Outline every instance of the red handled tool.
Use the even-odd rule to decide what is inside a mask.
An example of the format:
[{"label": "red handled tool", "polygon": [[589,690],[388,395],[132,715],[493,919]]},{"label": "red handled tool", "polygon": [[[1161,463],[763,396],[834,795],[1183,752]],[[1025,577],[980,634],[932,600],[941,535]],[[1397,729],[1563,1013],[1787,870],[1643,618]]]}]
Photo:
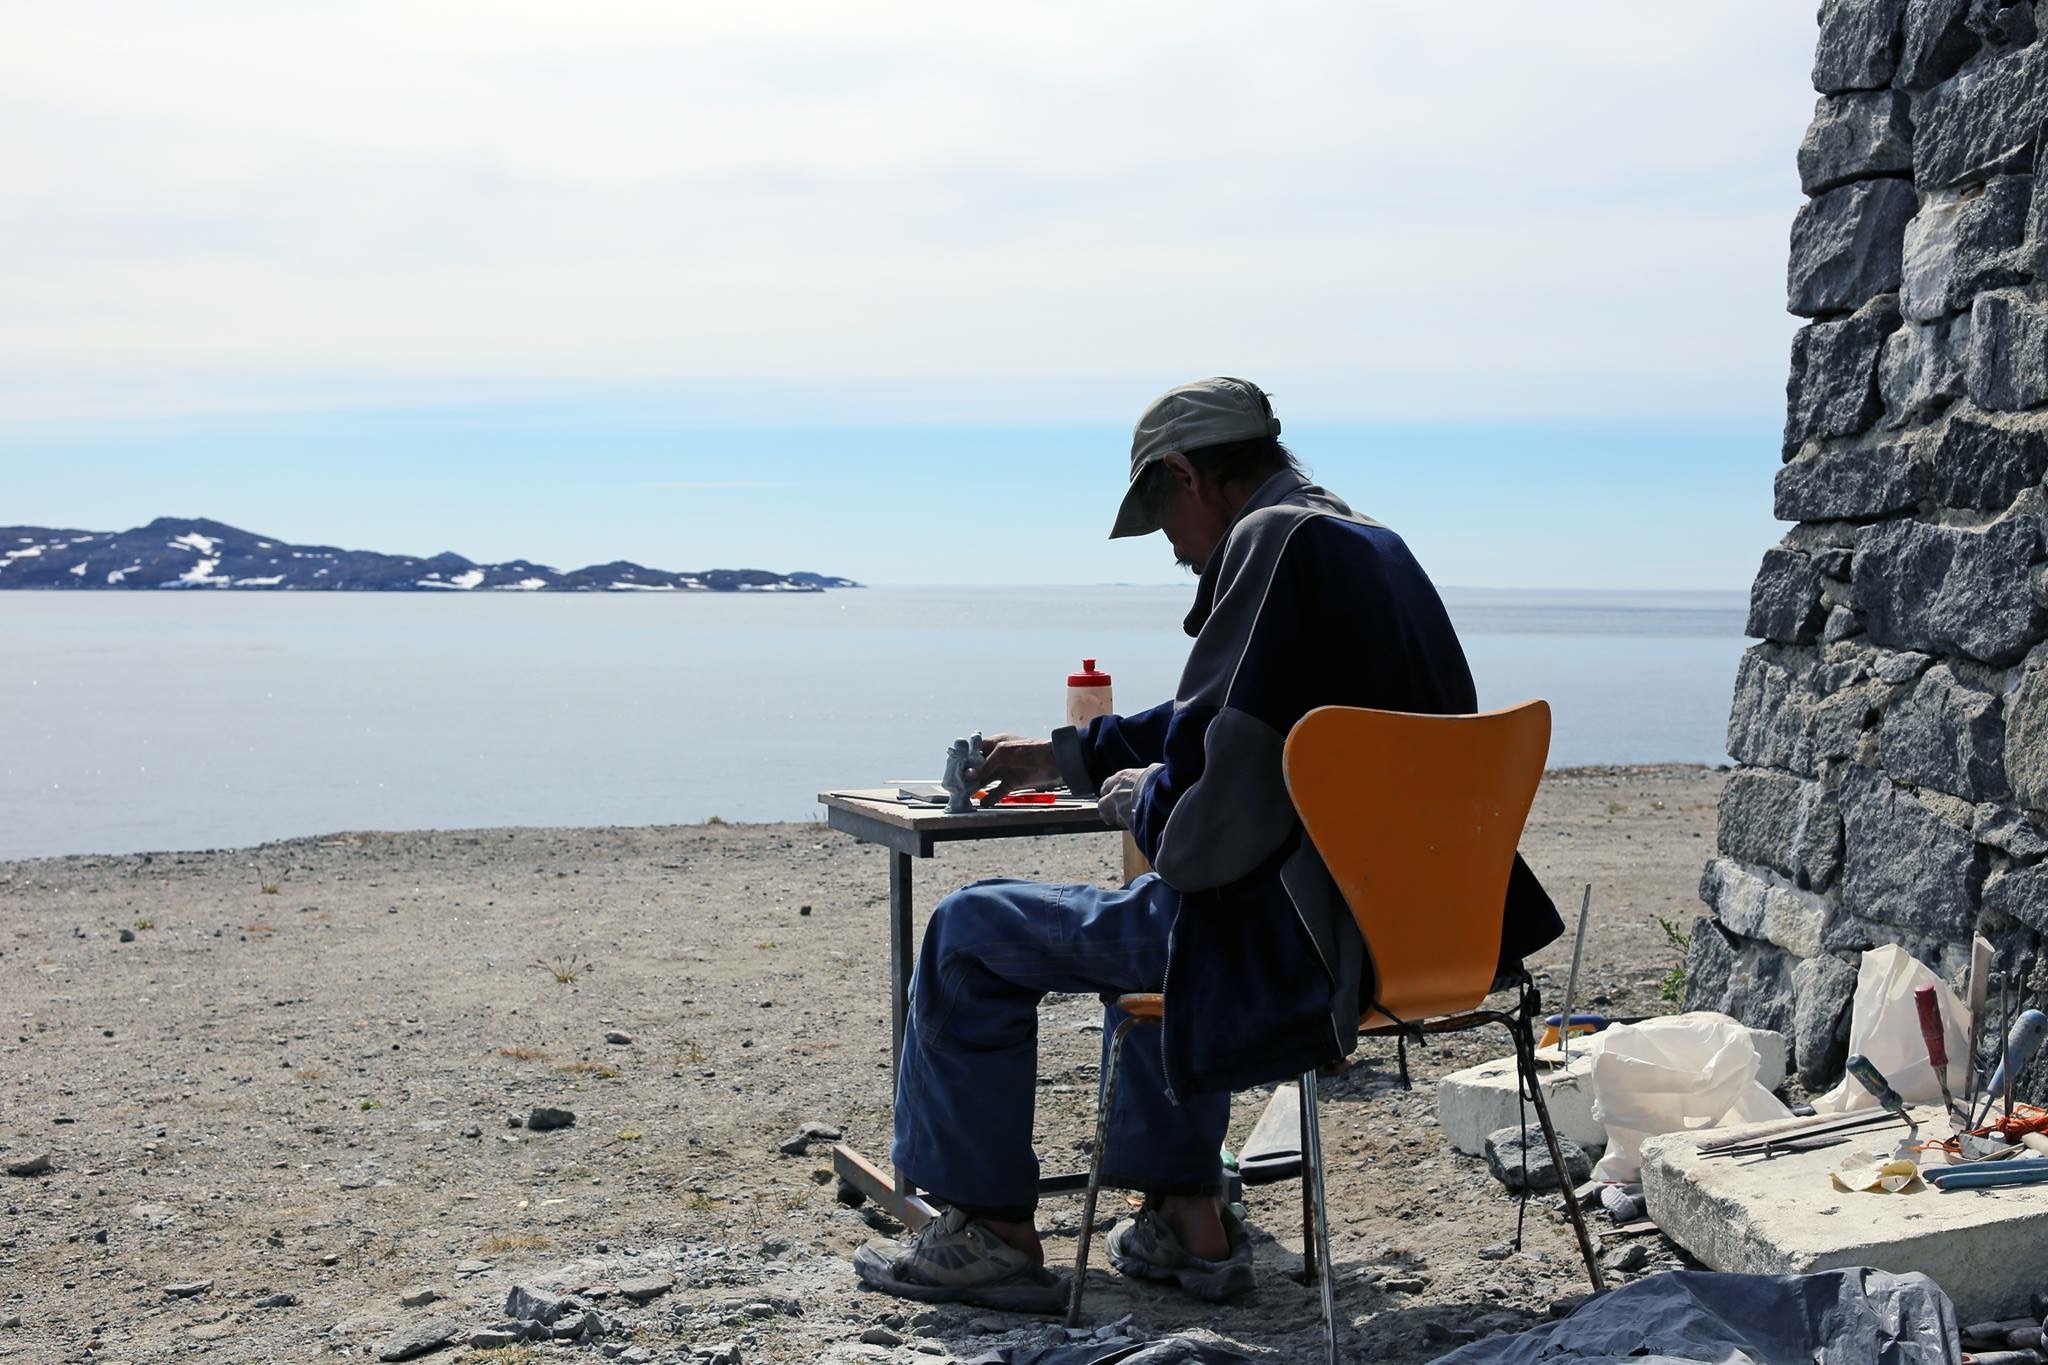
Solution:
[{"label": "red handled tool", "polygon": [[1945,1030],[1935,989],[1931,986],[1921,986],[1914,991],[1914,998],[1922,1038],[1944,1102],[1945,1110],[1953,1123],[1954,1107],[1947,1076],[1948,1064],[1945,1042]]}]

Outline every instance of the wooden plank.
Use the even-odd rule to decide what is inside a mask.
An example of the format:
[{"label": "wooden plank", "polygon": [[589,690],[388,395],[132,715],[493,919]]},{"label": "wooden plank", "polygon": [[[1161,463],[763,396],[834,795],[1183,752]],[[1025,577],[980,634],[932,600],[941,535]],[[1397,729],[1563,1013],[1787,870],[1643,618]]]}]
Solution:
[{"label": "wooden plank", "polygon": [[936,1218],[936,1211],[915,1193],[898,1193],[893,1177],[849,1145],[837,1144],[832,1150],[834,1168],[839,1176],[915,1233]]}]

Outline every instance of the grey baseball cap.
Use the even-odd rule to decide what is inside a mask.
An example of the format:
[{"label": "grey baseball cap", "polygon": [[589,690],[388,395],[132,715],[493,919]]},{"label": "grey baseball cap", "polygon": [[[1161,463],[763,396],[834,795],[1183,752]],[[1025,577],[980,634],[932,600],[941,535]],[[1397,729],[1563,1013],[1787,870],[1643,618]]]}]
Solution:
[{"label": "grey baseball cap", "polygon": [[1130,483],[1110,535],[1115,538],[1147,535],[1161,529],[1146,509],[1139,490],[1144,472],[1168,453],[1187,453],[1207,446],[1280,435],[1282,423],[1273,415],[1269,397],[1256,385],[1239,378],[1212,377],[1177,386],[1151,402],[1133,430]]}]

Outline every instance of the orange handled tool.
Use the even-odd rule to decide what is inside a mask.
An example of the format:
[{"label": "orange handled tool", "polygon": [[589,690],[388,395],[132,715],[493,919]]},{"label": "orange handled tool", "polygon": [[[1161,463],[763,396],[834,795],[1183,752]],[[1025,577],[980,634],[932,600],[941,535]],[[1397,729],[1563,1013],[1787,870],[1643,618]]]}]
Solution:
[{"label": "orange handled tool", "polygon": [[1946,1112],[1953,1115],[1954,1107],[1947,1076],[1948,1064],[1945,1042],[1945,1030],[1935,989],[1931,986],[1921,986],[1914,991],[1914,998],[1922,1037],[1943,1098]]}]

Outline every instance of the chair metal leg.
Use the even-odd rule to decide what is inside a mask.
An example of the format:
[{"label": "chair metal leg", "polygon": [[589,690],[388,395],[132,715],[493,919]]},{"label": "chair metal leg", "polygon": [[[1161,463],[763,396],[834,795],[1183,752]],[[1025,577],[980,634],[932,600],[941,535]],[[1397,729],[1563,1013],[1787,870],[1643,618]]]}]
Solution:
[{"label": "chair metal leg", "polygon": [[1126,1017],[1117,1027],[1112,1037],[1099,1100],[1096,1133],[1084,1203],[1066,1322],[1067,1327],[1079,1327],[1093,1228],[1095,1220],[1120,1053],[1128,1032],[1142,1021],[1135,1017]]},{"label": "chair metal leg", "polygon": [[1573,1191],[1571,1176],[1564,1160],[1540,1082],[1533,1070],[1533,1057],[1529,1075],[1531,1096],[1555,1171],[1558,1176],[1566,1210],[1575,1232],[1594,1293],[1605,1293],[1608,1287],[1597,1259],[1579,1202]]},{"label": "chair metal leg", "polygon": [[1333,1278],[1329,1255],[1327,1207],[1318,1108],[1317,1074],[1312,1068],[1300,1078],[1304,1219],[1303,1256],[1305,1275],[1318,1288],[1327,1365],[1337,1365]]}]

